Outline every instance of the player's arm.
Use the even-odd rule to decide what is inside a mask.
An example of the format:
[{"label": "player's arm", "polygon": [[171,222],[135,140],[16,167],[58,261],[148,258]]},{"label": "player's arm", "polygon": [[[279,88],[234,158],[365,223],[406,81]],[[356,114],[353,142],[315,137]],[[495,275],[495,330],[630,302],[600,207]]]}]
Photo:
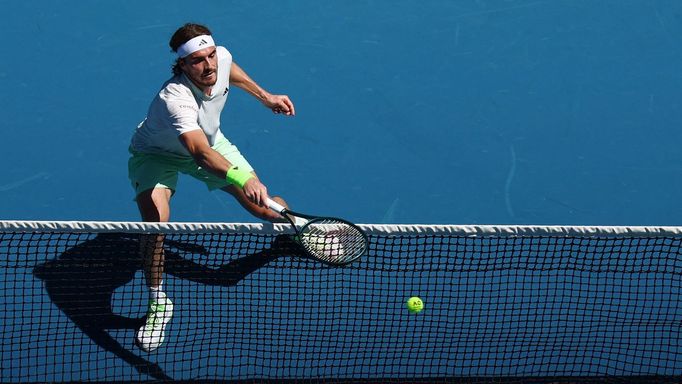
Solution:
[{"label": "player's arm", "polygon": [[247,92],[262,102],[266,107],[270,109],[275,113],[291,116],[295,115],[295,109],[293,104],[287,95],[275,95],[271,94],[258,85],[254,80],[249,77],[243,69],[233,62],[230,72],[230,83]]},{"label": "player's arm", "polygon": [[[190,153],[198,165],[220,178],[229,180],[228,171],[232,173],[239,172],[239,170],[234,170],[231,163],[219,153],[211,148],[205,135],[202,130],[194,130],[180,134],[179,139]],[[237,174],[235,177],[239,180],[246,180],[243,184],[243,191],[250,200],[259,205],[266,206],[266,202],[268,198],[267,189],[258,179],[255,175],[251,174],[253,177]]]}]

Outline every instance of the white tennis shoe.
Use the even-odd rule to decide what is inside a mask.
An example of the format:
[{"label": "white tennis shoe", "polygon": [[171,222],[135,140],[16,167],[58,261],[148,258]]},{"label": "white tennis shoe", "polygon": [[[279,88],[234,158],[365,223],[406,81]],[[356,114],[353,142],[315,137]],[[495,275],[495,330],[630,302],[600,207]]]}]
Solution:
[{"label": "white tennis shoe", "polygon": [[138,331],[136,337],[136,343],[139,348],[146,352],[151,352],[157,349],[163,343],[165,336],[165,328],[172,318],[173,312],[173,304],[170,299],[165,297],[158,300],[150,300],[145,324]]}]

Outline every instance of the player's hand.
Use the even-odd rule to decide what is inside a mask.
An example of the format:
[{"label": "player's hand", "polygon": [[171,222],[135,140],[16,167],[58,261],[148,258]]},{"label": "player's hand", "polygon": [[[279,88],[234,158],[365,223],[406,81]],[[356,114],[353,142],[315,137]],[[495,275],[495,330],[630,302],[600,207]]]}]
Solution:
[{"label": "player's hand", "polygon": [[267,192],[267,188],[255,177],[253,177],[246,182],[243,187],[243,190],[248,199],[254,203],[260,206],[264,207],[268,206],[266,202],[269,197]]},{"label": "player's hand", "polygon": [[263,104],[277,114],[283,114],[289,116],[295,116],[295,109],[293,103],[287,95],[268,95],[263,102]]}]

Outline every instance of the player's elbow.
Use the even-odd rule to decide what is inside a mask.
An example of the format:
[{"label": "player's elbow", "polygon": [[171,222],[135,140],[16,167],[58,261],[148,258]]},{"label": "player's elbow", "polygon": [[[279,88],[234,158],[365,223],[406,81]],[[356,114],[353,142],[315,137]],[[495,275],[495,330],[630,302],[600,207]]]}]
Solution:
[{"label": "player's elbow", "polygon": [[202,162],[210,156],[211,148],[205,143],[199,140],[183,140],[182,142],[185,147],[191,156],[198,162]]},{"label": "player's elbow", "polygon": [[188,148],[188,150],[195,161],[199,165],[203,166],[208,163],[211,156],[212,148],[200,146],[195,148]]}]

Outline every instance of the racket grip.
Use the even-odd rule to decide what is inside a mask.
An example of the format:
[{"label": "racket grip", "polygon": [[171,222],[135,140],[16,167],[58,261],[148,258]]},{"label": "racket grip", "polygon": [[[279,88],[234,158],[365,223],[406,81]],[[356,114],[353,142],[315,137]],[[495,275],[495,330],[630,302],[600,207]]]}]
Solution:
[{"label": "racket grip", "polygon": [[284,216],[286,209],[285,207],[269,198],[266,200],[268,207],[272,210]]},{"label": "racket grip", "polygon": [[[287,216],[287,208],[269,198],[266,201],[269,208],[283,216]],[[292,219],[295,226],[302,226],[304,225],[309,221],[302,218],[290,215],[288,216]]]}]

